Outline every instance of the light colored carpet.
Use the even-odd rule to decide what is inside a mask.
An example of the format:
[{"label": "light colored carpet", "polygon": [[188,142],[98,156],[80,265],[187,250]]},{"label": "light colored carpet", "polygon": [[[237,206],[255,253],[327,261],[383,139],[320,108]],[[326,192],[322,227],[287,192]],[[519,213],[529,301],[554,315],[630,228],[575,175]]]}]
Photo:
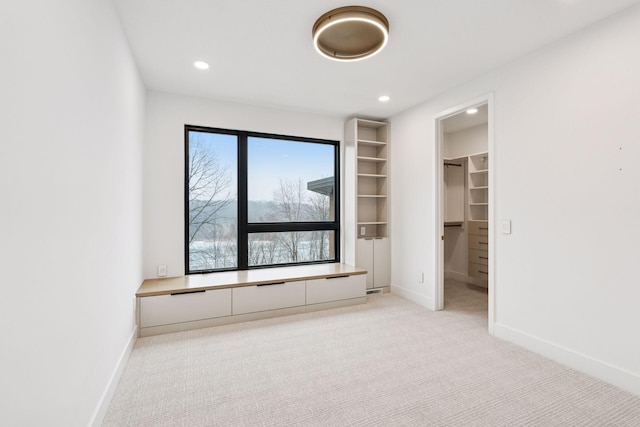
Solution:
[{"label": "light colored carpet", "polygon": [[450,280],[446,287],[445,312],[432,312],[391,294],[371,297],[365,305],[139,339],[127,365],[104,421],[105,426],[509,426],[640,426],[640,398],[488,335],[486,331],[486,292]]}]

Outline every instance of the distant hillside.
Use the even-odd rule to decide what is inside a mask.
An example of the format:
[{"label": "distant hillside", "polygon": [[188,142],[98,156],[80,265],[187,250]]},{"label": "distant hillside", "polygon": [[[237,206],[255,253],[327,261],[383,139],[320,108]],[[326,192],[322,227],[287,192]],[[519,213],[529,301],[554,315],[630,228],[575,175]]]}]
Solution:
[{"label": "distant hillside", "polygon": [[[250,222],[256,222],[268,220],[271,213],[275,212],[277,207],[274,202],[266,201],[248,201],[248,218]],[[219,210],[216,216],[219,218],[237,218],[237,201],[235,200]],[[191,203],[191,208],[199,208],[204,202],[196,200]]]},{"label": "distant hillside", "polygon": [[[277,203],[270,201],[248,201],[248,218],[249,222],[263,222],[278,221],[278,207]],[[237,217],[237,201],[235,200],[223,207],[216,213],[215,217],[218,223],[225,223],[234,222]],[[302,207],[301,221],[315,220],[312,213],[312,206],[305,203]],[[219,205],[213,204],[214,205],[205,207],[201,218],[206,217],[206,210],[217,209]],[[196,209],[207,202],[199,201],[193,201],[191,207]],[[328,211],[326,214],[328,219]]]}]

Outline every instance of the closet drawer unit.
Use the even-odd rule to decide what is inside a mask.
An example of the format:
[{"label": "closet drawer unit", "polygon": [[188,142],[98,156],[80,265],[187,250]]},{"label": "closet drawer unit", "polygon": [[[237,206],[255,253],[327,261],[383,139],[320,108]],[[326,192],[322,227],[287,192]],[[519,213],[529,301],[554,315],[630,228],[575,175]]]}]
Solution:
[{"label": "closet drawer unit", "polygon": [[475,278],[484,279],[488,279],[488,266],[469,262],[468,267],[469,271],[468,275]]},{"label": "closet drawer unit", "polygon": [[473,235],[488,236],[488,222],[486,221],[469,221],[469,229],[468,231],[469,235]]},{"label": "closet drawer unit", "polygon": [[351,276],[344,276],[312,280],[306,281],[306,304],[314,304],[332,301],[364,297],[366,296],[366,275],[355,275]]},{"label": "closet drawer unit", "polygon": [[292,282],[280,282],[268,284],[233,288],[232,298],[233,302],[233,307],[232,312],[234,315],[250,313],[305,305],[305,281],[296,281]]},{"label": "closet drawer unit", "polygon": [[488,236],[470,235],[469,234],[468,241],[469,245],[469,249],[488,250]]},{"label": "closet drawer unit", "polygon": [[141,297],[139,302],[140,318],[140,328],[163,325],[227,316],[231,315],[231,289],[201,291],[180,293],[168,295]]},{"label": "closet drawer unit", "polygon": [[488,251],[486,250],[472,249],[470,247],[469,252],[469,262],[471,263],[483,265],[488,265]]}]

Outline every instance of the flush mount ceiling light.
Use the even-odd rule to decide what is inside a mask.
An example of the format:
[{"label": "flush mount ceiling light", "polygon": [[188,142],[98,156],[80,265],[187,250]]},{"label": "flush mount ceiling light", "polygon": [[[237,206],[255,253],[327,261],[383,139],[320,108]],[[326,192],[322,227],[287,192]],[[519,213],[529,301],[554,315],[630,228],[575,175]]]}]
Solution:
[{"label": "flush mount ceiling light", "polygon": [[322,15],[315,23],[312,31],[314,47],[322,55],[330,59],[340,61],[351,61],[362,60],[375,54],[384,48],[388,41],[389,29],[389,23],[385,16],[376,10],[361,6],[347,6],[332,10]]},{"label": "flush mount ceiling light", "polygon": [[467,110],[466,109],[466,113],[470,115],[476,114],[478,111],[479,110],[475,108],[471,108]]}]

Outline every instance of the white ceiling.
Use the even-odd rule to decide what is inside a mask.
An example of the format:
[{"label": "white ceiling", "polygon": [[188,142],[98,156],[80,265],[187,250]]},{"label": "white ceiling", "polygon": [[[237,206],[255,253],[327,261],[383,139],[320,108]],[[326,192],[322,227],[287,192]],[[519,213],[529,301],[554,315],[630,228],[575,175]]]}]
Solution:
[{"label": "white ceiling", "polygon": [[[390,40],[384,51],[369,59],[351,63],[341,63],[323,58],[312,48],[311,29],[316,19],[326,11],[353,3],[336,0],[308,1],[302,0],[114,0],[145,84],[149,89],[209,98],[336,115],[386,118],[440,93],[635,4],[640,0],[373,0],[360,4],[380,10],[390,21]],[[212,67],[206,71],[196,70],[192,64],[197,59],[208,61]],[[391,95],[391,101],[383,104],[376,99],[383,94]]]},{"label": "white ceiling", "polygon": [[487,103],[476,107],[477,113],[468,115],[466,111],[462,111],[445,119],[441,123],[443,133],[450,133],[455,132],[479,125],[488,123],[488,108]]}]

